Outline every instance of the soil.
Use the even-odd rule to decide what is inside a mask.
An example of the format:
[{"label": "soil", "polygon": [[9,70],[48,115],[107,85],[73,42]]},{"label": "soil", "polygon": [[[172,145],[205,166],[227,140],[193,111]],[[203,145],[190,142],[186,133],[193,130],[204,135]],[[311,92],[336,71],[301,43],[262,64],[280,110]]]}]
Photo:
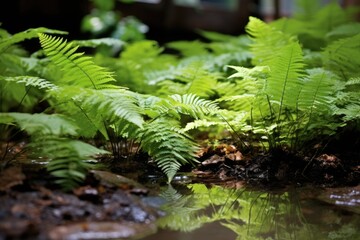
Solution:
[{"label": "soil", "polygon": [[[317,187],[331,187],[354,186],[360,184],[360,156],[356,149],[349,150],[343,146],[342,151],[338,149],[335,155],[332,151],[327,152],[324,148],[320,153],[316,149],[306,155],[301,153],[295,154],[282,149],[277,149],[273,151],[265,153],[253,153],[246,155],[241,153],[234,145],[228,144],[221,144],[214,147],[206,147],[200,154],[200,159],[201,163],[193,172],[203,181],[207,181],[207,179],[223,181],[243,181],[248,185],[259,187],[282,187],[290,184],[298,186],[305,185],[309,185]],[[319,146],[314,147],[319,149]]]}]

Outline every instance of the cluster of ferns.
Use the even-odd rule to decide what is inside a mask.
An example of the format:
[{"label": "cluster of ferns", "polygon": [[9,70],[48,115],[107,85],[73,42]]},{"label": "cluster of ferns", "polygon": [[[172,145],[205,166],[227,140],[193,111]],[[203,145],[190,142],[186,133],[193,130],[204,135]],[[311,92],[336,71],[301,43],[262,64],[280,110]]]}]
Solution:
[{"label": "cluster of ferns", "polygon": [[[360,24],[355,21],[353,9],[343,9],[333,2],[315,12],[305,10],[289,18],[284,18],[268,23],[254,17],[249,18],[245,34],[234,36],[204,31],[199,32],[209,41],[178,41],[159,46],[156,41],[144,40],[128,43],[112,38],[94,39],[68,42],[63,31],[44,28],[34,28],[12,35],[0,28],[0,127],[3,134],[2,141],[12,141],[14,133],[22,132],[31,137],[27,146],[28,153],[49,158],[47,169],[57,178],[57,182],[66,189],[71,189],[84,180],[88,170],[93,167],[89,160],[95,160],[99,154],[113,154],[119,161],[132,150],[125,151],[122,146],[137,146],[138,150],[147,154],[167,176],[169,183],[183,164],[196,164],[199,145],[196,137],[204,131],[210,138],[221,139],[230,133],[241,148],[253,144],[261,147],[266,151],[283,147],[294,152],[306,148],[306,142],[320,136],[325,137],[334,136],[345,127],[357,128],[360,116]],[[22,41],[38,39],[41,46],[38,51],[30,53],[21,46]],[[120,52],[110,56],[95,50],[100,46],[121,48]],[[100,148],[90,144],[94,138],[106,143]],[[86,54],[79,49],[95,49]],[[172,49],[172,55],[165,49]],[[38,112],[39,106],[45,106]]]}]

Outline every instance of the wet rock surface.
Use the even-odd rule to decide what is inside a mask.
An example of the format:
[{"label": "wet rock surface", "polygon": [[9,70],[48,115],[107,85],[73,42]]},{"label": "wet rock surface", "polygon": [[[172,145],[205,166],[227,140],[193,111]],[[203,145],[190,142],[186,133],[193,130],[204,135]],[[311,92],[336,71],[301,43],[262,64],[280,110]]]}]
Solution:
[{"label": "wet rock surface", "polygon": [[99,171],[92,171],[83,185],[72,192],[64,192],[46,184],[43,173],[39,174],[37,179],[33,176],[29,180],[26,175],[19,169],[10,168],[2,172],[0,179],[6,179],[9,183],[0,190],[0,239],[112,239],[133,238],[153,233],[157,230],[154,222],[162,213],[141,199],[148,197],[148,189],[129,179],[109,172]]}]

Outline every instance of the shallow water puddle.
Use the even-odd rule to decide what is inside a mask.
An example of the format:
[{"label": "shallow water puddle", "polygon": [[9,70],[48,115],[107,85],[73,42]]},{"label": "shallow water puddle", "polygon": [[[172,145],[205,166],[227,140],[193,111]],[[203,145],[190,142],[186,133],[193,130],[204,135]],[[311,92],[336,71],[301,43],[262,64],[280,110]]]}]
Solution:
[{"label": "shallow water puddle", "polygon": [[176,240],[205,239],[209,240],[254,239],[318,239],[360,239],[360,224],[359,205],[360,193],[359,188],[318,189],[314,188],[296,188],[290,187],[285,190],[273,191],[263,191],[243,188],[237,189],[230,189],[217,186],[208,187],[199,183],[187,185],[185,189],[181,188],[176,189],[171,186],[167,186],[162,189],[161,196],[168,202],[163,208],[167,215],[158,220],[159,231],[155,234],[145,238],[147,240],[155,240],[169,239]]}]

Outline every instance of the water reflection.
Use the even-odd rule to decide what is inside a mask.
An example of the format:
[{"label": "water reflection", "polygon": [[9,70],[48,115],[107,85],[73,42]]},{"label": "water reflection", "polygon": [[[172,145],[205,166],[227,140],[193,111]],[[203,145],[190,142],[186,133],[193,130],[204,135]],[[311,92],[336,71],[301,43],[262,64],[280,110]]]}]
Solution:
[{"label": "water reflection", "polygon": [[[157,222],[161,230],[157,234],[147,239],[208,239],[234,239],[238,240],[255,239],[301,239],[360,239],[360,231],[358,227],[360,223],[360,216],[352,212],[345,211],[335,205],[329,204],[316,197],[321,193],[316,193],[313,189],[299,188],[291,188],[284,190],[267,192],[248,189],[229,189],[218,186],[208,187],[203,184],[189,184],[185,190],[176,190],[170,186],[163,190],[162,196],[168,201],[163,210],[168,214]],[[214,233],[222,233],[222,237]]]}]

